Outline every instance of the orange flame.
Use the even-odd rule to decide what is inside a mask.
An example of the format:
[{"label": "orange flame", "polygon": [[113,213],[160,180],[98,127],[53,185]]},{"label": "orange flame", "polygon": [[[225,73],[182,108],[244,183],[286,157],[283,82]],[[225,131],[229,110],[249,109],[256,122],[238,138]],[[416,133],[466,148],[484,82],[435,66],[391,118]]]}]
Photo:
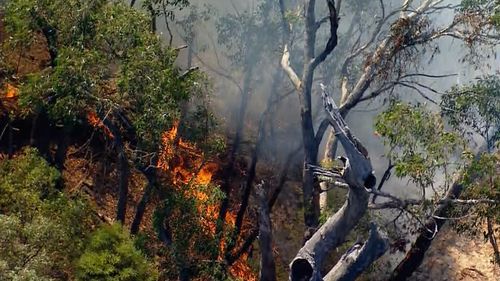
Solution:
[{"label": "orange flame", "polygon": [[6,87],[5,98],[17,98],[15,97],[19,96],[19,89],[12,85],[8,83],[7,82]]},{"label": "orange flame", "polygon": [[114,138],[114,136],[110,130],[106,127],[102,121],[97,115],[95,112],[90,111],[88,112],[87,113],[87,119],[90,125],[96,128],[102,129],[106,135],[112,139]]},{"label": "orange flame", "polygon": [[[175,122],[171,129],[164,133],[162,139],[162,148],[159,159],[158,167],[169,174],[173,185],[179,190],[183,190],[187,195],[197,199],[200,203],[198,207],[198,211],[200,215],[200,222],[207,232],[215,237],[216,233],[216,223],[219,213],[219,208],[218,204],[208,204],[210,188],[200,190],[199,185],[208,185],[212,182],[213,176],[219,169],[219,165],[213,161],[206,161],[204,155],[195,145],[183,140],[178,135],[178,122]],[[232,276],[244,280],[257,280],[256,276],[248,264],[247,256],[243,255],[240,259],[233,264],[229,270]],[[230,212],[226,216],[226,225],[231,227],[235,225],[236,215]],[[220,247],[222,251],[226,245],[222,241]],[[218,258],[222,261],[222,256]]]}]

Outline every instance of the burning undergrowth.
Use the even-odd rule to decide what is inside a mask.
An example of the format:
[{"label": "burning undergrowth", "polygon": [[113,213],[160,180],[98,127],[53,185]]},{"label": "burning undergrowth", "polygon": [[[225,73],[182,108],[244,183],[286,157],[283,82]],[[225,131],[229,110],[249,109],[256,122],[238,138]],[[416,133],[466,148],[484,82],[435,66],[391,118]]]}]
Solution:
[{"label": "burning undergrowth", "polygon": [[[194,263],[202,263],[215,258],[217,263],[223,264],[223,259],[229,233],[235,228],[237,210],[230,210],[224,218],[224,233],[217,233],[217,226],[221,223],[219,219],[220,203],[224,195],[219,188],[219,184],[223,177],[222,161],[217,157],[208,156],[194,144],[183,140],[178,134],[178,122],[170,130],[164,133],[162,141],[162,149],[159,156],[158,167],[164,174],[165,180],[170,183],[167,198],[175,197],[174,201],[179,202],[183,205],[177,210],[170,210],[169,221],[173,223],[168,227],[172,228],[172,241],[179,240],[184,240],[188,237],[193,238],[183,245],[188,254],[194,257]],[[230,276],[244,280],[256,280],[255,274],[247,262],[247,254],[243,254],[229,269]],[[253,226],[251,222],[246,220],[241,235],[247,234]],[[200,245],[200,241],[205,241],[206,245]],[[237,244],[244,243],[239,238]],[[192,212],[196,213],[193,215],[186,215]],[[199,267],[199,264],[190,266]],[[190,227],[192,232],[188,232]],[[173,230],[175,225],[177,229]]]}]

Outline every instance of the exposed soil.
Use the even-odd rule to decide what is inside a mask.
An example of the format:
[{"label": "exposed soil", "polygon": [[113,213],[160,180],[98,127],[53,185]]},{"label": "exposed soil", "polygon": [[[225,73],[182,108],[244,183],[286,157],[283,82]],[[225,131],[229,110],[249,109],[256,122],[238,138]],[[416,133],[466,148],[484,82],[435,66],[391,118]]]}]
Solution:
[{"label": "exposed soil", "polygon": [[471,281],[475,280],[488,281],[500,281],[500,268],[492,263],[493,251],[490,244],[477,238],[474,239],[466,236],[459,235],[447,225],[438,235],[426,255],[422,264],[409,280],[412,281],[439,281],[458,280]]}]

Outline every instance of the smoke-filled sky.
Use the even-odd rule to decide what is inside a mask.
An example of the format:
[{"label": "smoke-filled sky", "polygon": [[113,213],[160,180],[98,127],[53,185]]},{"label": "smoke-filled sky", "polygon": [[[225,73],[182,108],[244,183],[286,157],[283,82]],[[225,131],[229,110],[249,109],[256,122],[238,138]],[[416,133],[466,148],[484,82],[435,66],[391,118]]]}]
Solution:
[{"label": "smoke-filled sky", "polygon": [[[245,65],[241,63],[235,67],[227,56],[227,46],[217,40],[217,25],[223,17],[230,15],[244,17],[256,13],[258,5],[263,0],[192,0],[192,4],[197,6],[201,12],[206,4],[212,6],[212,15],[210,20],[196,22],[195,27],[195,41],[192,45],[195,53],[194,64],[208,72],[213,85],[213,105],[224,127],[230,132],[234,125],[235,115],[239,110],[241,95],[237,86],[243,87]],[[481,75],[500,71],[500,59],[491,56],[489,63],[484,62],[477,68],[460,61],[469,51],[459,40],[446,38],[438,41],[436,52],[428,48],[419,53],[418,72],[435,75],[456,74],[455,76],[439,79],[425,79],[420,81],[439,92],[443,92],[458,83],[466,83]],[[249,87],[250,97],[244,133],[244,139],[250,143],[254,142],[259,119],[266,106],[267,98],[274,88],[281,96],[293,89],[286,76],[278,86],[273,88],[273,76],[279,65],[281,46],[280,38],[275,38],[275,44],[266,48],[266,58],[251,58],[250,63],[258,62],[254,67]],[[380,177],[388,163],[383,156],[386,151],[380,139],[374,135],[373,124],[374,116],[383,110],[382,98],[372,102],[360,104],[347,116],[347,121],[353,131],[369,150],[376,174]],[[278,143],[279,155],[284,156],[300,141],[299,114],[299,105],[295,92],[285,98],[276,110],[274,121],[276,132],[273,142]],[[366,29],[372,28],[380,15],[380,11],[375,1],[359,0],[362,11],[360,15]],[[342,35],[350,28],[349,24],[353,16],[353,8],[346,5],[353,5],[344,0],[339,30],[339,46],[345,41],[350,39]],[[395,92],[403,99],[412,102],[426,102],[430,108],[436,107],[408,89],[397,88]],[[454,15],[452,10],[445,10],[430,17],[433,25],[438,26],[451,22]],[[397,193],[408,195],[407,180],[395,180],[393,176],[388,188]],[[334,73],[332,77],[325,77],[317,70],[316,78],[329,80],[332,93],[338,94],[340,80]],[[182,26],[171,23],[174,34],[174,46],[183,44]],[[285,1],[290,13],[300,15],[301,1]],[[341,50],[335,50],[333,55],[325,63],[324,68],[335,67],[336,59],[342,59]],[[328,30],[325,26],[318,34],[318,49],[325,45]],[[324,1],[317,1],[317,19],[326,15]],[[403,1],[386,1],[386,13],[400,6]],[[269,40],[265,29],[261,29],[259,34],[248,40]],[[159,20],[159,30],[167,38],[167,32],[163,20]],[[190,7],[177,14],[177,20],[187,17]],[[186,64],[187,51],[184,51],[179,60],[181,66]],[[427,91],[428,96],[439,102],[439,95]],[[279,11],[273,10],[270,14],[271,19],[276,20]],[[297,37],[297,50],[300,50],[301,38]],[[445,1],[443,5],[456,3],[456,1]],[[314,88],[317,89],[321,81],[316,81]],[[316,108],[320,115],[322,108]],[[263,45],[269,42],[256,42]],[[296,59],[300,66],[301,58]],[[230,75],[229,79],[223,75]]]}]

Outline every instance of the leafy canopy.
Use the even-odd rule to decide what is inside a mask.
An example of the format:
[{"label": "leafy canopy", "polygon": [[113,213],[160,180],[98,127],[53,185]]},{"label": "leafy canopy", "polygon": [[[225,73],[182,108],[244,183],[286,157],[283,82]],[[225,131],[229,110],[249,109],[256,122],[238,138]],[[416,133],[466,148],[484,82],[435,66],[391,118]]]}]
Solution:
[{"label": "leafy canopy", "polygon": [[146,15],[118,1],[93,0],[89,1],[77,0],[12,0],[6,6],[7,17],[5,22],[10,38],[4,48],[14,48],[36,44],[34,38],[39,38],[42,34],[51,53],[51,66],[24,79],[20,92],[20,104],[29,112],[46,111],[53,120],[71,126],[86,121],[87,114],[94,111],[102,118],[111,112],[126,118],[126,122],[137,135],[142,148],[157,148],[162,134],[179,116],[179,104],[187,99],[190,95],[204,90],[198,82],[203,79],[199,74],[192,74],[183,76],[174,64],[178,52],[164,47],[159,37],[150,31],[149,19]]},{"label": "leafy canopy", "polygon": [[408,176],[421,187],[429,187],[433,184],[438,169],[444,169],[450,162],[452,156],[460,146],[461,140],[456,133],[446,131],[443,119],[437,114],[432,113],[421,105],[411,105],[400,102],[392,102],[388,109],[377,117],[375,127],[378,134],[384,137],[384,143],[390,147],[389,155],[394,162],[397,176],[402,177]]},{"label": "leafy canopy", "polygon": [[72,263],[80,255],[83,244],[83,239],[93,222],[89,208],[85,202],[78,199],[70,199],[55,188],[56,182],[60,176],[59,172],[40,157],[35,149],[25,149],[23,153],[12,159],[0,162],[0,226],[0,280],[67,280],[72,273]]},{"label": "leafy canopy", "polygon": [[77,280],[86,281],[96,280],[103,281],[128,281],[139,280],[150,281],[157,280],[159,274],[156,270],[140,251],[135,248],[134,243],[127,231],[119,224],[105,225],[101,227],[93,233],[89,240],[84,253],[77,262]]}]

